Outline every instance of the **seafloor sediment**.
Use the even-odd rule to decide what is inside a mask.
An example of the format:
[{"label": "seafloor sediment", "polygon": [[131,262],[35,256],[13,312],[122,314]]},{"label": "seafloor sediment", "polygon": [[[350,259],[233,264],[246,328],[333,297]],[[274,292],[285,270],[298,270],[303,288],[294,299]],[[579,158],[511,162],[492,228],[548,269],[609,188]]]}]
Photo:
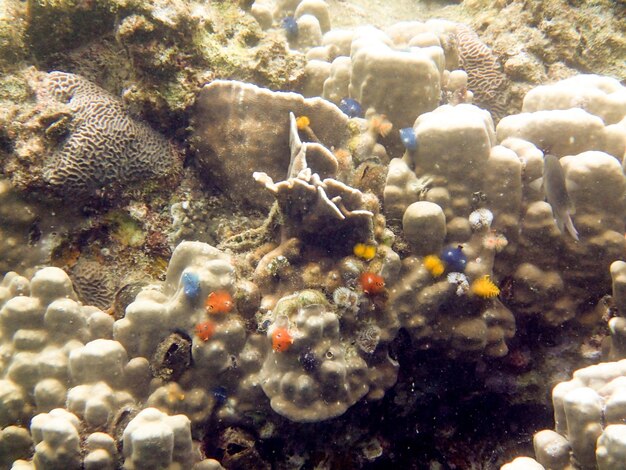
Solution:
[{"label": "seafloor sediment", "polygon": [[612,1],[494,1],[256,0],[192,2],[8,0],[0,3],[0,294],[0,468],[72,469],[367,468],[493,469],[513,460],[507,469],[621,469],[626,445],[624,400],[626,231],[624,160],[626,151],[626,6]]}]

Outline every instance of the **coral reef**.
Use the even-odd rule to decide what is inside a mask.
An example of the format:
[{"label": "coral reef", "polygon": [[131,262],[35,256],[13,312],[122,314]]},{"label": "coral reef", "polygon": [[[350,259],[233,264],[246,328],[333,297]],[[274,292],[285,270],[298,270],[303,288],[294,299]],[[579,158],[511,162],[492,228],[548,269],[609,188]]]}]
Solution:
[{"label": "coral reef", "polygon": [[[578,299],[588,297],[591,287],[608,283],[609,264],[625,255],[623,207],[624,178],[619,161],[624,152],[623,129],[617,121],[622,119],[623,113],[619,106],[610,105],[618,114],[605,126],[603,119],[579,108],[583,106],[598,109],[597,103],[613,95],[617,103],[624,89],[614,81],[592,76],[581,76],[538,89],[525,98],[522,114],[504,117],[497,126],[497,136],[502,145],[514,151],[525,164],[523,183],[524,200],[522,210],[522,228],[519,239],[518,259],[536,259],[535,254],[542,253],[543,259],[536,262],[520,264],[514,275],[514,292],[512,303],[520,313],[534,314],[539,312],[548,323],[559,324],[582,313]],[[543,193],[533,190],[532,180],[541,177],[541,156],[544,152],[559,157],[565,172],[565,181],[575,209],[574,223],[583,234],[580,244],[554,231],[552,208],[543,201]],[[573,103],[570,97],[583,86],[591,98]],[[560,244],[560,254],[548,248],[556,242]],[[550,99],[542,98],[548,90],[552,90]],[[550,252],[555,258],[549,261]]]},{"label": "coral reef", "polygon": [[[0,275],[0,467],[17,469],[87,468],[169,469],[270,468],[495,468],[523,454],[504,468],[622,468],[624,451],[623,373],[626,350],[626,228],[625,205],[626,101],[619,7],[608,8],[607,2],[523,1],[387,2],[384,14],[371,0],[249,0],[210,2],[28,1],[8,0],[0,5]],[[555,430],[535,431],[551,427],[550,404],[544,400],[552,386]]]}]

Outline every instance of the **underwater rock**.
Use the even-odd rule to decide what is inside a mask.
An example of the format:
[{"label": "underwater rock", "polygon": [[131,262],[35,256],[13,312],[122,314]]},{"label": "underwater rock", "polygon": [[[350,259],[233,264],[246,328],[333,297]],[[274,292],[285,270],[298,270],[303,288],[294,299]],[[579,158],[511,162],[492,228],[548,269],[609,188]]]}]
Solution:
[{"label": "underwater rock", "polygon": [[3,222],[0,227],[0,272],[7,272],[18,269],[24,275],[28,275],[33,266],[45,263],[50,257],[49,248],[53,237],[44,235],[38,232],[41,219],[39,207],[33,204],[26,203],[7,179],[1,179],[0,184],[0,218]]},{"label": "underwater rock", "polygon": [[[480,24],[481,38],[503,57],[506,70],[506,61],[527,56],[524,73],[529,79],[516,81],[516,86],[525,82],[533,85],[561,79],[585,71],[590,71],[623,80],[626,72],[622,59],[626,45],[624,38],[623,9],[614,7],[614,2],[604,0],[598,3],[584,1],[577,4],[575,8],[565,0],[535,1],[529,3],[522,0],[514,0],[505,4],[482,0],[472,0],[463,4],[473,19],[473,24]],[[527,91],[527,87],[521,86],[522,91]]]},{"label": "underwater rock", "polygon": [[26,24],[27,42],[30,51],[40,60],[49,61],[54,55],[73,48],[77,45],[87,43],[105,34],[110,31],[115,21],[115,16],[119,8],[118,2],[91,2],[76,4],[69,2],[63,2],[33,1],[28,4],[28,12]]}]

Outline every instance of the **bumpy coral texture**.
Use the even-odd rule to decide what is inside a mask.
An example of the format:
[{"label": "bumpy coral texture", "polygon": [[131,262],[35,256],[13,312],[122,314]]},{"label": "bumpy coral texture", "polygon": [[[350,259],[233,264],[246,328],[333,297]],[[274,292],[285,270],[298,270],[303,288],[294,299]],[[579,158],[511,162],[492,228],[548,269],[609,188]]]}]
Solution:
[{"label": "bumpy coral texture", "polygon": [[99,308],[105,309],[110,306],[116,291],[115,282],[110,273],[103,269],[101,264],[94,261],[84,261],[80,260],[73,268],[72,277],[73,283],[79,297],[85,304],[93,305]]},{"label": "bumpy coral texture", "polygon": [[44,82],[43,97],[67,104],[73,115],[67,137],[46,165],[44,177],[48,184],[66,194],[92,195],[104,186],[114,183],[124,185],[155,177],[162,177],[172,173],[176,166],[175,159],[168,142],[144,124],[131,118],[125,111],[120,101],[96,85],[77,75],[55,71],[48,74]]},{"label": "bumpy coral texture", "polygon": [[494,117],[498,119],[506,115],[506,96],[507,80],[505,74],[501,71],[498,60],[489,47],[484,44],[473,30],[464,25],[457,25],[456,36],[461,66],[467,73],[469,87],[474,94],[474,103],[491,111]]}]

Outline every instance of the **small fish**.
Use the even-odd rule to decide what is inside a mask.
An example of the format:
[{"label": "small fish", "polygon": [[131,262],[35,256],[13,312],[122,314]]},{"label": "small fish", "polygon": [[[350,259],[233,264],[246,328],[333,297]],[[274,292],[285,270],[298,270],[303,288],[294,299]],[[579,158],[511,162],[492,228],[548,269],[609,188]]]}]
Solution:
[{"label": "small fish", "polygon": [[569,197],[566,186],[564,174],[559,159],[554,155],[545,153],[543,163],[543,177],[533,183],[538,183],[543,190],[547,201],[551,206],[556,223],[560,231],[563,233],[565,228],[574,239],[578,241],[579,239],[578,233],[572,222],[571,216],[575,211]]}]

